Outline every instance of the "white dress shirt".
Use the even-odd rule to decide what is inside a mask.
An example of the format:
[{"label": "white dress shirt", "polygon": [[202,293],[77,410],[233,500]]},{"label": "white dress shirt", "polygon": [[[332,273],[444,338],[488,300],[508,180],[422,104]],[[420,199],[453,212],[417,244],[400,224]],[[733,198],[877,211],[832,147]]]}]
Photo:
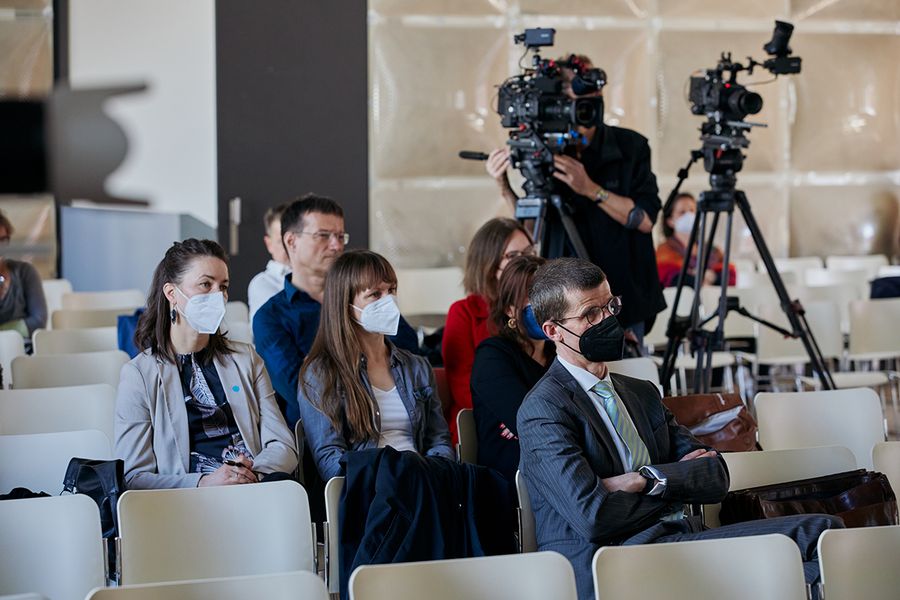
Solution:
[{"label": "white dress shirt", "polygon": [[266,301],[284,288],[284,277],[292,271],[289,265],[285,265],[274,260],[269,260],[265,270],[259,273],[253,277],[248,286],[248,302],[250,323],[252,324],[255,313]]}]

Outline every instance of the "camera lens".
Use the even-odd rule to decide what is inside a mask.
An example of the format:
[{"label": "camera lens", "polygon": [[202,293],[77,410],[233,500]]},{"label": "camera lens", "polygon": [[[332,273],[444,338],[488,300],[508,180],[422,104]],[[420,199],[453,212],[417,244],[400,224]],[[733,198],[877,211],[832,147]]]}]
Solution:
[{"label": "camera lens", "polygon": [[728,101],[729,108],[734,112],[744,115],[757,113],[762,109],[763,103],[763,99],[759,94],[745,90],[738,90],[729,96]]}]

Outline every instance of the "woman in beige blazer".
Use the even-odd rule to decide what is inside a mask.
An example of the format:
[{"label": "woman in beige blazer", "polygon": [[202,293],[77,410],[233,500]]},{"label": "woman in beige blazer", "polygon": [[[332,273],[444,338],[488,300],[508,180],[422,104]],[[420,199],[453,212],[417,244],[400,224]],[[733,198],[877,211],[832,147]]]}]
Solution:
[{"label": "woman in beige blazer", "polygon": [[155,270],[146,309],[139,322],[134,340],[143,351],[122,369],[116,404],[115,431],[115,454],[124,460],[126,483],[130,489],[187,487],[240,484],[287,477],[299,463],[293,439],[274,400],[274,392],[262,361],[250,345],[229,341],[219,329],[224,313],[228,282],[227,256],[219,244],[208,240],[189,239],[173,245]]}]

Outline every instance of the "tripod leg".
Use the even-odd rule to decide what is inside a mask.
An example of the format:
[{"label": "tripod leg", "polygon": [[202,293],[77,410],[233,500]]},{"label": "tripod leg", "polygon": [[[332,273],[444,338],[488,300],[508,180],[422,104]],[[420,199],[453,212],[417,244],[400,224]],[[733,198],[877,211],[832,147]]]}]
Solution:
[{"label": "tripod leg", "polygon": [[556,208],[565,231],[577,257],[587,260],[591,259],[573,221],[563,205],[562,198],[558,195],[552,195],[550,200],[552,205]]}]

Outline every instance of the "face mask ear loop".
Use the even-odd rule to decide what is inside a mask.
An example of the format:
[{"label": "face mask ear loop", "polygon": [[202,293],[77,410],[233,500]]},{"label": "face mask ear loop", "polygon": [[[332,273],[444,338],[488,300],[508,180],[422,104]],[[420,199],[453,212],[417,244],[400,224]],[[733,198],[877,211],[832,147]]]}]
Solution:
[{"label": "face mask ear loop", "polygon": [[[579,338],[583,337],[577,334],[576,334],[557,321],[552,322],[567,332]],[[582,352],[579,350],[574,348],[561,339],[559,343],[560,343],[568,348],[573,351],[583,356]]]}]

